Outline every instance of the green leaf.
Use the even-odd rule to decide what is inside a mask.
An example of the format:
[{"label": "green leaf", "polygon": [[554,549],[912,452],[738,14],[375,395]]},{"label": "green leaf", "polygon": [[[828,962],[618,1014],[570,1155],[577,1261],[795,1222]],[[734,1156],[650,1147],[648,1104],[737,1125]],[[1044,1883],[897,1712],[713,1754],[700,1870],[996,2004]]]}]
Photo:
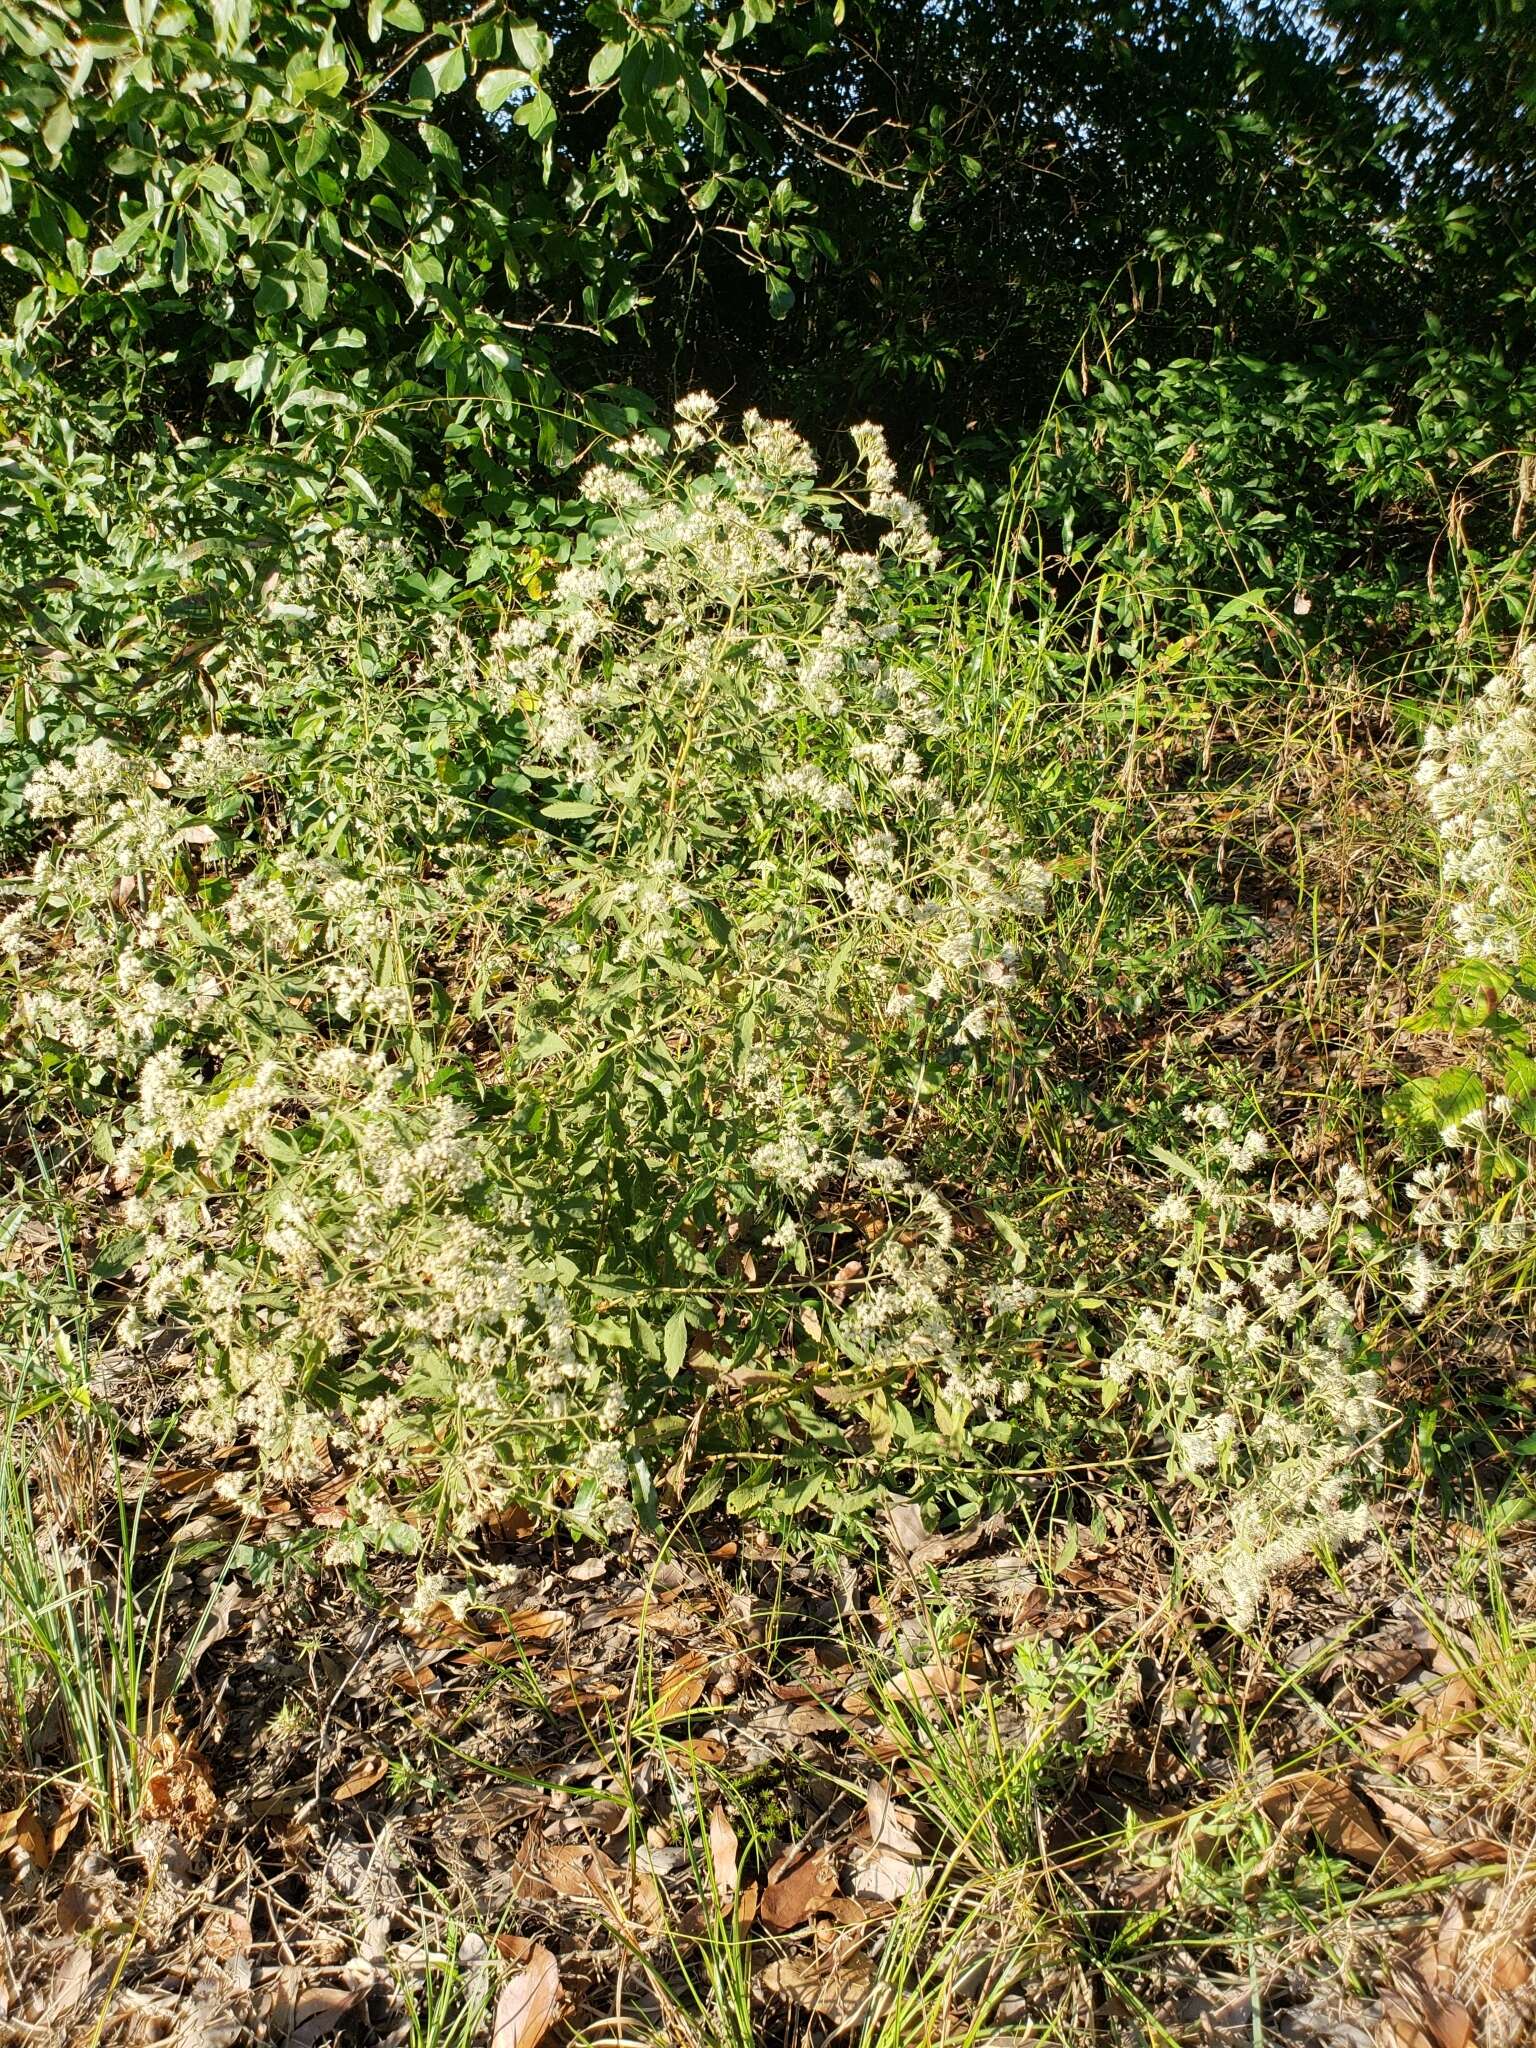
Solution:
[{"label": "green leaf", "polygon": [[568,1041],[554,1030],[544,1030],[519,1040],[517,1049],[519,1060],[526,1064],[569,1055],[571,1048]]},{"label": "green leaf", "polygon": [[420,139],[434,158],[449,165],[456,175],[461,169],[462,165],[458,150],[452,139],[444,129],[430,122],[422,121],[416,130]]},{"label": "green leaf", "polygon": [[1482,1081],[1467,1069],[1453,1068],[1436,1075],[1416,1077],[1388,1096],[1386,1106],[1394,1120],[1422,1135],[1435,1134],[1484,1106],[1486,1097]]},{"label": "green leaf", "polygon": [[260,280],[253,297],[253,303],[257,312],[269,316],[281,317],[290,311],[298,299],[297,287],[289,277],[269,273]]},{"label": "green leaf", "polygon": [[655,1534],[660,1525],[660,1503],[656,1487],[646,1460],[638,1450],[632,1450],[627,1454],[632,1476],[632,1497],[638,1521],[645,1530]]},{"label": "green leaf", "polygon": [[359,178],[367,180],[383,161],[388,152],[389,140],[382,128],[366,115],[363,120],[357,168]]},{"label": "green leaf", "polygon": [[430,59],[427,68],[432,77],[436,94],[447,94],[457,90],[464,82],[466,75],[466,62],[463,47],[456,44],[448,50]]},{"label": "green leaf", "polygon": [[628,47],[627,43],[617,42],[605,42],[591,58],[588,69],[588,83],[595,88],[601,87],[614,77],[624,61]]},{"label": "green leaf", "polygon": [[290,97],[295,104],[304,104],[336,97],[345,86],[348,74],[345,65],[316,66],[305,57],[290,63],[287,74]]},{"label": "green leaf", "polygon": [[539,140],[556,125],[557,115],[553,103],[541,89],[519,106],[514,116],[516,124],[526,128],[533,140]]},{"label": "green leaf", "polygon": [[40,131],[42,141],[50,154],[56,157],[61,154],[73,131],[75,123],[74,112],[67,96],[57,100],[43,120]]},{"label": "green leaf", "polygon": [[328,274],[326,265],[320,258],[306,254],[294,261],[300,309],[308,321],[316,322],[323,316],[328,294]]},{"label": "green leaf", "polygon": [[574,800],[558,800],[541,807],[539,814],[544,818],[557,821],[589,818],[597,814],[599,806],[593,803]]},{"label": "green leaf", "polygon": [[476,99],[483,110],[490,114],[498,111],[513,93],[527,88],[531,82],[526,71],[517,66],[489,70],[479,80],[476,87]]},{"label": "green leaf", "polygon": [[665,1367],[669,1377],[675,1378],[686,1362],[689,1332],[685,1311],[678,1309],[668,1318],[663,1335],[663,1353]]},{"label": "green leaf", "polygon": [[515,53],[530,72],[538,72],[550,59],[553,49],[549,36],[532,21],[514,21],[507,25]]},{"label": "green leaf", "polygon": [[363,500],[374,510],[381,510],[379,497],[369,480],[354,465],[345,465],[341,471],[342,477]]}]

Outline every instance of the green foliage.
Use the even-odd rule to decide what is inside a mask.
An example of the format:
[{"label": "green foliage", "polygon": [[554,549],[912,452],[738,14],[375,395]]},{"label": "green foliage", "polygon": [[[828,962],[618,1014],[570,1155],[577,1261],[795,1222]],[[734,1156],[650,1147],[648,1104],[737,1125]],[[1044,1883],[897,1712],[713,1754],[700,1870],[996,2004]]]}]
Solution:
[{"label": "green foliage", "polygon": [[[130,0],[116,20],[85,8],[6,7],[1,88],[8,118],[0,207],[9,217],[9,359],[29,378],[67,370],[69,413],[85,406],[108,432],[154,433],[156,419],[256,430],[281,450],[293,509],[340,494],[369,509],[409,494],[444,519],[520,498],[527,455],[561,466],[591,428],[639,418],[644,405],[632,395],[573,397],[555,357],[563,337],[608,343],[645,303],[637,273],[659,223],[678,211],[734,244],[780,311],[821,238],[790,189],[771,173],[772,144],[742,124],[731,49],[778,14],[777,0],[711,16],[666,3],[627,14],[604,1],[553,10],[542,24],[492,4],[429,25],[411,0],[353,8],[236,0]],[[822,9],[798,10],[785,55],[822,32]]]}]

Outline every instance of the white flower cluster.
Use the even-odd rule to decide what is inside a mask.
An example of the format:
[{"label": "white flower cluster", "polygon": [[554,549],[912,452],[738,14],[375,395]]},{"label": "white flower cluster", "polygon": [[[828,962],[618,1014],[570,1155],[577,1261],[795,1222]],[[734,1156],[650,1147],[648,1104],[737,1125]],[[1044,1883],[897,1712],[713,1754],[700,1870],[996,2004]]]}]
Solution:
[{"label": "white flower cluster", "polygon": [[1265,1586],[1321,1545],[1356,1539],[1369,1525],[1364,1508],[1348,1504],[1353,1482],[1367,1469],[1386,1416],[1377,1373],[1361,1352],[1354,1311],[1335,1274],[1337,1259],[1378,1204],[1366,1178],[1351,1161],[1338,1167],[1331,1186],[1297,1197],[1253,1178],[1271,1148],[1257,1129],[1236,1136],[1224,1106],[1210,1103],[1185,1113],[1197,1140],[1195,1158],[1175,1161],[1181,1179],[1152,1210],[1152,1222],[1169,1236],[1167,1293],[1159,1303],[1145,1307],[1103,1370],[1116,1396],[1132,1391],[1165,1436],[1174,1473],[1213,1488],[1214,1505],[1195,1555],[1198,1575],[1238,1628],[1252,1624]]},{"label": "white flower cluster", "polygon": [[25,789],[25,800],[34,818],[97,817],[110,800],[141,790],[145,781],[141,762],[100,737],[77,749],[69,758],[47,763],[32,776]]},{"label": "white flower cluster", "polygon": [[1506,670],[1494,676],[1466,712],[1447,728],[1432,726],[1426,736],[1417,778],[1440,843],[1442,879],[1451,898],[1450,917],[1454,939],[1463,956],[1515,968],[1530,955],[1536,934],[1536,643],[1526,643]]},{"label": "white flower cluster", "polygon": [[[120,1344],[147,1337],[169,1316],[189,1335],[201,1362],[190,1388],[189,1428],[216,1443],[247,1434],[270,1469],[292,1479],[312,1476],[352,1448],[373,1488],[410,1475],[423,1443],[407,1395],[436,1389],[439,1412],[427,1420],[429,1439],[452,1414],[457,1468],[449,1494],[466,1525],[511,1497],[511,1461],[500,1454],[528,1385],[538,1386],[547,1413],[605,1399],[611,1430],[613,1386],[577,1342],[561,1288],[529,1258],[530,1218],[520,1201],[501,1192],[488,1204],[473,1198],[495,1179],[495,1166],[461,1106],[413,1100],[408,1074],[375,1058],[348,1066],[332,1058],[326,1078],[366,1090],[353,1105],[329,1108],[302,1079],[265,1069],[234,1087],[198,1089],[166,1054],[145,1068],[141,1128],[121,1161],[139,1174],[124,1217],[140,1234],[136,1325],[118,1330]],[[350,1411],[324,1413],[311,1394],[317,1379],[358,1355],[371,1360],[373,1395]],[[244,1148],[243,1173],[201,1174],[201,1193],[150,1153],[154,1143],[189,1147],[205,1159],[231,1139]],[[307,1159],[284,1172],[272,1155],[280,1108],[306,1113]]]},{"label": "white flower cluster", "polygon": [[1464,1135],[1465,1118],[1449,1138],[1453,1155],[1417,1166],[1408,1183],[1408,1220],[1416,1239],[1403,1256],[1400,1268],[1403,1308],[1411,1318],[1423,1317],[1437,1300],[1467,1285],[1478,1257],[1503,1257],[1522,1253],[1536,1235],[1533,1213],[1536,1199],[1530,1178],[1511,1178],[1491,1205],[1480,1176],[1477,1146],[1482,1139],[1497,1134],[1498,1120],[1478,1111],[1473,1135]]},{"label": "white flower cluster", "polygon": [[889,523],[896,541],[911,559],[931,565],[937,561],[939,552],[919,506],[899,489],[898,471],[891,457],[882,427],[866,421],[851,430],[865,476],[871,512]]},{"label": "white flower cluster", "polygon": [[[467,1108],[421,1094],[407,1059],[391,1057],[383,1041],[411,1042],[409,994],[388,966],[401,947],[420,958],[463,930],[470,895],[493,928],[499,912],[481,874],[470,883],[451,861],[430,888],[406,871],[357,872],[282,842],[208,901],[151,852],[181,843],[197,802],[236,795],[277,767],[266,747],[222,734],[183,740],[163,763],[97,741],[32,779],[35,814],[66,827],[39,858],[7,922],[7,953],[40,968],[22,975],[7,1034],[10,1054],[64,1047],[114,1076],[126,1100],[113,1170],[132,1244],[133,1301],[113,1338],[128,1353],[175,1328],[195,1361],[181,1393],[188,1430],[218,1444],[246,1437],[272,1475],[308,1479],[353,1456],[364,1498],[398,1479],[416,1486],[425,1453],[442,1465],[446,1504],[466,1522],[514,1497],[510,1423],[543,1373],[559,1384],[561,1402],[612,1407],[612,1375],[585,1346],[566,1344],[559,1286],[528,1250],[533,1228],[519,1198],[479,1193],[495,1175]],[[131,918],[118,885],[129,820],[151,807],[165,817],[139,864]],[[319,1382],[358,1374],[372,1390],[356,1407],[318,1396]],[[328,1036],[357,1018],[361,1045]],[[281,823],[268,791],[267,824]]]}]

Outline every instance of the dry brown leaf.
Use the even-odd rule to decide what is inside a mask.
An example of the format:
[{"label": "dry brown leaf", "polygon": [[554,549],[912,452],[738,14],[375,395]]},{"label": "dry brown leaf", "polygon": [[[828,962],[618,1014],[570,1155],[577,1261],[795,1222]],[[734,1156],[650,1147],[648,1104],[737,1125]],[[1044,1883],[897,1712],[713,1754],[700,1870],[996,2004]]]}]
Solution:
[{"label": "dry brown leaf", "polygon": [[331,1795],[334,1802],[340,1803],[359,1796],[376,1785],[387,1775],[389,1768],[387,1760],[380,1756],[374,1755],[364,1759],[344,1778]]},{"label": "dry brown leaf", "polygon": [[920,1508],[914,1502],[892,1499],[885,1506],[885,1519],[897,1553],[904,1560],[909,1560],[928,1538]]},{"label": "dry brown leaf", "polygon": [[204,1953],[216,1961],[226,1962],[235,1957],[249,1954],[253,1938],[252,1922],[246,1915],[233,1908],[220,1908],[209,1914],[200,1931],[200,1944]]},{"label": "dry brown leaf", "polygon": [[507,1614],[503,1619],[509,1625],[505,1633],[500,1632],[462,1648],[453,1661],[460,1666],[490,1663],[515,1664],[531,1651],[545,1647],[569,1631],[569,1618],[555,1610],[523,1609]]},{"label": "dry brown leaf", "polygon": [[889,1695],[912,1704],[919,1704],[935,1700],[959,1700],[971,1697],[982,1691],[981,1681],[970,1674],[947,1664],[938,1663],[920,1667],[913,1667],[899,1672],[886,1688]]},{"label": "dry brown leaf", "polygon": [[569,1616],[560,1610],[528,1607],[503,1612],[498,1618],[498,1624],[510,1636],[527,1646],[541,1645],[564,1633],[569,1625]]},{"label": "dry brown leaf", "polygon": [[771,1963],[753,1978],[753,1989],[759,1996],[787,2003],[805,2013],[847,2025],[855,2020],[869,1998],[874,1976],[872,1961],[863,1952],[856,1952],[838,1963],[821,1956],[784,1958]]},{"label": "dry brown leaf", "polygon": [[770,1682],[768,1689],[776,1700],[794,1703],[826,1703],[834,1700],[854,1673],[855,1666],[844,1664],[834,1668],[814,1667],[808,1670],[804,1678]]},{"label": "dry brown leaf", "polygon": [[[222,1475],[222,1467],[214,1465],[199,1465],[169,1469],[163,1468],[154,1471],[154,1484],[158,1491],[178,1496],[210,1490]],[[135,1474],[148,1478],[148,1468],[135,1466]],[[125,1471],[129,1468],[125,1460]]]},{"label": "dry brown leaf", "polygon": [[30,1805],[24,1805],[0,1815],[0,1855],[18,1851],[35,1869],[46,1870],[52,1858],[52,1846],[50,1837]]},{"label": "dry brown leaf", "polygon": [[616,1897],[621,1874],[619,1866],[601,1850],[589,1845],[554,1843],[539,1845],[536,1865],[539,1875],[556,1895],[570,1899],[589,1900]]},{"label": "dry brown leaf", "polygon": [[596,1905],[615,1923],[621,1925],[631,1918],[651,1927],[659,1924],[664,1910],[655,1881],[647,1872],[623,1868],[601,1850],[587,1843],[544,1843],[531,1833],[521,1846],[513,1863],[512,1880],[515,1895],[532,1901],[557,1897]]},{"label": "dry brown leaf", "polygon": [[1442,1725],[1449,1721],[1463,1719],[1475,1713],[1478,1706],[1477,1695],[1469,1682],[1454,1665],[1444,1683],[1432,1691],[1424,1702],[1423,1713],[1426,1719]]},{"label": "dry brown leaf", "polygon": [[1423,1668],[1426,1653],[1413,1642],[1389,1643],[1378,1642],[1374,1644],[1348,1644],[1340,1648],[1322,1667],[1318,1674],[1319,1679],[1325,1682],[1340,1678],[1353,1679],[1367,1678],[1383,1685],[1397,1684]]},{"label": "dry brown leaf", "polygon": [[73,1873],[60,1888],[55,1904],[55,1913],[60,1931],[73,1936],[97,1935],[110,1928],[116,1932],[122,1916],[113,1910],[120,1888],[109,1865],[100,1857],[83,1857],[78,1859]]},{"label": "dry brown leaf", "polygon": [[547,1694],[551,1710],[561,1714],[585,1714],[594,1707],[611,1703],[624,1696],[624,1690],[619,1684],[599,1680],[593,1672],[567,1667],[551,1673],[546,1682]]},{"label": "dry brown leaf", "polygon": [[921,1859],[923,1851],[915,1832],[918,1825],[917,1816],[909,1809],[899,1805],[884,1787],[872,1786],[867,1797],[866,1810],[872,1845],[878,1849],[887,1849],[913,1860]]},{"label": "dry brown leaf", "polygon": [[1529,1954],[1513,1941],[1505,1938],[1487,1961],[1489,1979],[1500,1992],[1516,1991],[1526,1984],[1531,1976],[1532,1964]]},{"label": "dry brown leaf", "polygon": [[783,1703],[767,1709],[753,1719],[754,1733],[770,1735],[802,1737],[840,1732],[841,1724],[835,1716],[821,1707],[809,1702],[795,1704]]},{"label": "dry brown leaf", "polygon": [[836,1864],[832,1849],[824,1847],[792,1868],[787,1874],[765,1887],[759,1905],[759,1918],[771,1932],[788,1932],[827,1908],[839,1891]]},{"label": "dry brown leaf", "polygon": [[1359,1797],[1342,1781],[1321,1771],[1304,1771],[1276,1781],[1259,1800],[1260,1808],[1270,1820],[1309,1826],[1330,1848],[1366,1869],[1385,1861],[1395,1870],[1408,1860],[1400,1847],[1388,1841]]},{"label": "dry brown leaf", "polygon": [[207,1768],[193,1746],[182,1743],[171,1730],[163,1730],[145,1745],[150,1767],[144,1776],[139,1817],[169,1824],[183,1839],[200,1840],[208,1831],[219,1811],[219,1801]]},{"label": "dry brown leaf", "polygon": [[57,2021],[72,2012],[86,1993],[90,1982],[92,1966],[92,1950],[89,1944],[81,1942],[73,1945],[56,1968],[41,2017],[45,2021]]},{"label": "dry brown leaf", "polygon": [[526,1965],[504,1984],[496,2001],[492,2032],[492,2048],[537,2048],[553,2021],[560,2002],[560,1973],[554,1954],[540,1944],[533,1947]]},{"label": "dry brown leaf", "polygon": [[1426,2026],[1437,2048],[1473,2048],[1475,2033],[1471,2012],[1456,1999],[1420,1983],[1418,1988],[1420,2001],[1419,2020],[1421,2025]]},{"label": "dry brown leaf", "polygon": [[1447,1839],[1437,1834],[1423,1816],[1392,1793],[1371,1782],[1366,1789],[1371,1805],[1385,1822],[1411,1860],[1417,1875],[1433,1875],[1458,1863],[1501,1863],[1507,1859],[1508,1846],[1484,1834]]},{"label": "dry brown leaf", "polygon": [[704,1626],[697,1609],[674,1598],[661,1605],[653,1605],[646,1610],[640,1626],[641,1631],[647,1638],[678,1641],[698,1635]]},{"label": "dry brown leaf", "polygon": [[713,1869],[715,1894],[722,1904],[730,1904],[737,1895],[739,1845],[737,1836],[722,1806],[717,1803],[711,1812],[708,1825],[708,1837]]},{"label": "dry brown leaf", "polygon": [[685,1736],[668,1742],[668,1754],[678,1757],[690,1757],[707,1766],[719,1766],[725,1762],[729,1753],[726,1744],[717,1737],[708,1735],[696,1736]]},{"label": "dry brown leaf", "polygon": [[268,2028],[290,2048],[309,2048],[336,2030],[363,1997],[363,1985],[327,1985],[302,1988],[297,1967],[290,1965],[280,1972]]},{"label": "dry brown leaf", "polygon": [[505,1962],[520,1970],[528,1965],[541,1944],[529,1937],[500,1932],[494,1936],[493,1943],[496,1954]]},{"label": "dry brown leaf", "polygon": [[174,1687],[184,1685],[208,1651],[231,1634],[237,1614],[245,1597],[238,1581],[232,1578],[225,1582],[210,1605],[193,1623],[172,1651],[160,1659],[154,1677],[151,1696],[157,1707],[168,1703]]},{"label": "dry brown leaf", "polygon": [[658,1720],[675,1717],[691,1710],[702,1699],[708,1679],[709,1667],[707,1658],[698,1652],[690,1652],[679,1658],[659,1679],[651,1705],[651,1714]]},{"label": "dry brown leaf", "polygon": [[893,1847],[873,1845],[853,1858],[851,1877],[851,1891],[854,1899],[863,1902],[887,1904],[903,1898],[928,1876],[927,1866],[917,1864]]},{"label": "dry brown leaf", "polygon": [[520,1542],[534,1534],[539,1526],[534,1517],[521,1507],[513,1507],[500,1513],[487,1516],[480,1526],[481,1538],[504,1543]]},{"label": "dry brown leaf", "polygon": [[48,1833],[49,1853],[50,1861],[56,1859],[77,1825],[90,1811],[89,1799],[80,1787],[66,1787],[63,1794],[64,1803],[58,1817]]}]

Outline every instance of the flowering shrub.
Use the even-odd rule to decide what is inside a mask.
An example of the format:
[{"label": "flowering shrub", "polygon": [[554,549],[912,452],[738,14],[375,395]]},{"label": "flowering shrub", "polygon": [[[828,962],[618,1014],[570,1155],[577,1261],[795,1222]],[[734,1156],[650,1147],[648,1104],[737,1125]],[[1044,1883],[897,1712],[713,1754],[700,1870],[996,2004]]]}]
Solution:
[{"label": "flowering shrub", "polygon": [[1536,645],[1526,644],[1508,668],[1491,679],[1466,713],[1446,728],[1432,725],[1426,737],[1417,777],[1439,841],[1442,880],[1450,898],[1450,924],[1456,947],[1464,959],[1492,963],[1511,971],[1528,967],[1536,937]]},{"label": "flowering shrub", "polygon": [[[1012,1031],[1053,882],[1004,814],[961,785],[947,750],[946,715],[901,629],[903,582],[933,560],[932,542],[871,426],[857,430],[863,494],[821,490],[800,437],[754,414],[728,439],[703,397],[685,401],[670,439],[638,437],[603,456],[586,477],[591,541],[542,602],[479,642],[449,619],[412,626],[392,598],[404,566],[395,547],[347,537],[280,582],[219,675],[209,727],[153,753],[98,736],[38,770],[26,798],[45,840],[30,873],[12,878],[0,939],[11,985],[3,1053],[9,1080],[61,1134],[82,1111],[111,1167],[107,1267],[121,1275],[119,1308],[101,1338],[114,1363],[172,1352],[184,1428],[197,1441],[254,1445],[257,1474],[300,1481],[343,1470],[363,1534],[404,1542],[425,1508],[462,1527],[515,1502],[545,1501],[598,1528],[623,1521],[663,1460],[681,1487],[706,1419],[725,1445],[815,1427],[812,1394],[785,1393],[823,1346],[954,1429],[1007,1396],[988,1278],[960,1255],[951,1212],[893,1148],[892,1131],[936,1064],[973,1062]],[[828,1204],[857,1212],[859,1256],[850,1262]],[[843,521],[869,525],[871,549],[850,545]]]},{"label": "flowering shrub", "polygon": [[1170,1475],[1193,1482],[1209,1503],[1188,1561],[1208,1597],[1239,1628],[1252,1624],[1267,1586],[1320,1547],[1356,1539],[1370,1526],[1358,1489],[1373,1469],[1387,1413],[1373,1356],[1357,1332],[1356,1308],[1344,1286],[1383,1264],[1388,1240],[1380,1224],[1380,1199],[1356,1164],[1345,1161],[1322,1188],[1291,1191],[1267,1166],[1270,1148],[1262,1130],[1234,1136],[1228,1111],[1214,1102],[1186,1112],[1194,1141],[1193,1157],[1164,1153],[1172,1179],[1149,1219],[1165,1239],[1170,1276],[1163,1299],[1143,1307],[1104,1370],[1110,1398],[1130,1393],[1168,1443]]},{"label": "flowering shrub", "polygon": [[1417,1241],[1408,1259],[1409,1311],[1420,1315],[1445,1290],[1463,1288],[1478,1260],[1519,1258],[1531,1241],[1533,1197],[1530,1139],[1536,1135],[1536,715],[1536,647],[1526,644],[1448,728],[1430,727],[1419,764],[1418,782],[1437,840],[1449,935],[1458,957],[1444,973],[1417,1026],[1474,1040],[1480,1055],[1477,1066],[1455,1066],[1412,1080],[1396,1093],[1392,1106],[1401,1130],[1421,1159],[1410,1190]]},{"label": "flowering shrub", "polygon": [[1445,974],[1419,1026],[1480,1035],[1494,1082],[1465,1066],[1418,1078],[1396,1092],[1391,1108],[1411,1154],[1397,1201],[1345,1162],[1329,1186],[1292,1195],[1266,1167],[1270,1147],[1257,1129],[1237,1138],[1219,1104],[1191,1111],[1197,1156],[1162,1155],[1176,1179],[1150,1217],[1167,1236],[1170,1277],[1160,1299],[1140,1310],[1104,1371],[1111,1399],[1131,1394],[1168,1447],[1170,1473],[1199,1488],[1205,1503],[1190,1563],[1208,1597],[1239,1627],[1255,1620],[1267,1587],[1313,1550],[1362,1536],[1370,1520],[1361,1494],[1389,1416],[1365,1325],[1373,1311],[1418,1325],[1435,1309],[1470,1294],[1480,1272],[1491,1277],[1490,1303],[1515,1301],[1533,1233],[1530,1137],[1536,1130],[1536,1070],[1530,1024],[1536,979],[1536,651],[1525,648],[1448,729],[1430,728],[1417,778],[1438,842],[1450,933],[1460,958]]}]

